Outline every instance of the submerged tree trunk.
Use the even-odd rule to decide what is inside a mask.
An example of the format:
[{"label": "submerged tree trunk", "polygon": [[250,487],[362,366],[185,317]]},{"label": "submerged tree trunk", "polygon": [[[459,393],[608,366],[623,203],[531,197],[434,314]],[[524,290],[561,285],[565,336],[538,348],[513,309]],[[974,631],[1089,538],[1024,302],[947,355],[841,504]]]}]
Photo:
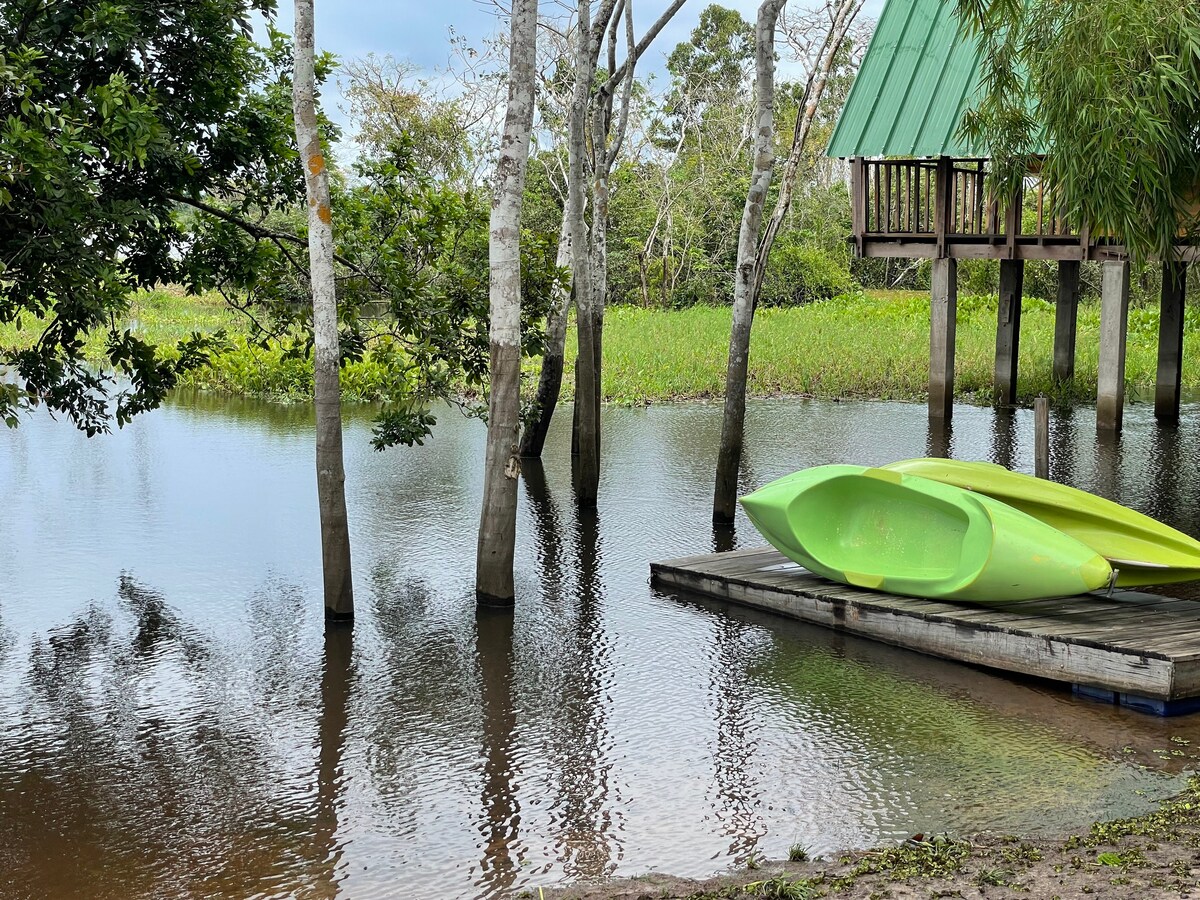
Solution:
[{"label": "submerged tree trunk", "polygon": [[[603,0],[595,22],[590,19],[591,0],[580,0],[578,5],[579,29],[575,58],[575,82],[569,118],[568,151],[569,164],[568,215],[570,222],[572,253],[572,281],[576,301],[578,350],[576,363],[575,414],[577,422],[577,446],[575,487],[577,503],[585,507],[595,505],[598,493],[599,471],[599,410],[592,398],[598,395],[598,373],[596,365],[591,255],[584,212],[587,175],[587,130],[593,81],[603,36],[617,0]],[[603,154],[606,149],[593,147],[593,153]],[[599,216],[593,209],[593,221]]]},{"label": "submerged tree trunk", "polygon": [[483,506],[477,546],[476,592],[479,602],[509,604],[515,599],[513,565],[515,542],[520,412],[519,389],[521,356],[520,335],[520,218],[534,107],[537,0],[515,0],[512,7],[508,105],[497,166],[491,216],[489,252],[491,373]]},{"label": "submerged tree trunk", "polygon": [[[594,24],[589,22],[590,2],[579,0],[580,36],[576,58],[576,82],[570,117],[569,154],[571,162],[570,183],[575,204],[572,209],[578,344],[576,394],[576,422],[572,450],[576,452],[575,481],[577,502],[586,507],[595,505],[598,493],[601,436],[600,415],[603,327],[607,277],[607,225],[610,172],[621,150],[628,119],[636,62],[686,0],[674,0],[635,44],[632,0],[603,1]],[[593,208],[590,246],[583,246],[583,182],[586,176],[587,125],[591,122],[591,147]],[[591,88],[606,27],[608,30],[608,78],[592,97]],[[627,54],[619,67],[616,62],[616,45],[623,16]],[[622,88],[614,133],[613,101],[616,88]]]},{"label": "submerged tree trunk", "polygon": [[754,312],[754,288],[756,277],[758,236],[774,164],[773,141],[773,120],[775,49],[775,25],[786,0],[764,0],[759,9],[756,30],[756,86],[757,108],[753,170],[740,228],[735,276],[733,314],[728,361],[722,433],[716,475],[713,512],[713,522],[720,523],[732,521],[735,510],[738,474],[742,449],[751,323]]},{"label": "submerged tree trunk", "polygon": [[[547,321],[546,340],[532,417],[526,425],[520,445],[520,456],[536,458],[541,456],[552,418],[556,408],[563,379],[566,336],[573,286],[558,288]],[[564,210],[555,265],[561,269],[571,265],[571,232],[569,216]]]},{"label": "submerged tree trunk", "polygon": [[332,220],[328,176],[318,130],[315,95],[313,0],[295,0],[295,50],[293,88],[293,103],[296,134],[305,176],[308,207],[308,238],[314,333],[314,394],[316,418],[316,463],[321,535],[325,611],[327,620],[350,620],[354,616],[348,519],[345,499],[340,398],[340,354],[333,260]]}]

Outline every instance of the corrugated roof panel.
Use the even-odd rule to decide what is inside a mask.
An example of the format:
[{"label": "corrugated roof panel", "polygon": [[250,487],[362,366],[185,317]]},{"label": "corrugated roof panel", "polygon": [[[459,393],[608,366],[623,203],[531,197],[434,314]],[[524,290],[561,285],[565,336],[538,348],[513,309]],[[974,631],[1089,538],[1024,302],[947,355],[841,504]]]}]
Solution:
[{"label": "corrugated roof panel", "polygon": [[956,134],[962,115],[978,89],[979,46],[959,36],[955,0],[888,0],[834,131],[827,153],[831,156],[970,156],[974,151],[958,142]]}]

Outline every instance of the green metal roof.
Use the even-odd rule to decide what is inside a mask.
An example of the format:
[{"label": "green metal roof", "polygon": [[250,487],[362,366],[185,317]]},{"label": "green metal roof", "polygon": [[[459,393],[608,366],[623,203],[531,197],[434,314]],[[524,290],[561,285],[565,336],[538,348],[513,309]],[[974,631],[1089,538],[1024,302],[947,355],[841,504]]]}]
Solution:
[{"label": "green metal roof", "polygon": [[959,35],[956,0],[887,0],[826,152],[831,157],[875,156],[980,156],[980,150],[962,143],[956,135],[963,114],[977,94],[979,77],[979,49],[976,43]]}]

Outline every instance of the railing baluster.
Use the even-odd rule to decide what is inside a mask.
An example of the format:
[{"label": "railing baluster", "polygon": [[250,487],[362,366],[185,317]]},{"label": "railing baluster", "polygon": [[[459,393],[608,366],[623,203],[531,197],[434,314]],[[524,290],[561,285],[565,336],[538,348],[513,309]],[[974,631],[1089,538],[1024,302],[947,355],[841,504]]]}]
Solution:
[{"label": "railing baluster", "polygon": [[1044,182],[1039,175],[1038,186],[1038,191],[1036,204],[1037,216],[1037,232],[1038,236],[1044,235]]},{"label": "railing baluster", "polygon": [[872,164],[873,172],[874,198],[874,231],[877,233],[883,231],[880,210],[880,170],[882,162],[877,161]]},{"label": "railing baluster", "polygon": [[975,189],[976,223],[976,233],[981,235],[984,231],[984,185],[985,179],[984,164],[982,160],[977,163],[977,169]]}]

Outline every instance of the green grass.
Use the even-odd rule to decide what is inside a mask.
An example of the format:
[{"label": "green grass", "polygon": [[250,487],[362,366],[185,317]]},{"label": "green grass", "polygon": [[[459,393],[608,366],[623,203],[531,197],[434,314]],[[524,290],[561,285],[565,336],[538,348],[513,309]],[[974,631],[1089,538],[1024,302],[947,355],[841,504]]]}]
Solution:
[{"label": "green grass", "polygon": [[[929,303],[927,294],[894,292],[861,294],[796,308],[760,310],[756,315],[751,346],[749,391],[752,396],[797,395],[827,398],[925,399],[928,379]],[[603,392],[605,399],[626,404],[722,396],[731,316],[729,309],[701,307],[671,312],[617,306],[605,314]],[[1075,385],[1070,390],[1054,386],[1051,370],[1054,310],[1052,304],[1029,297],[1023,303],[1018,393],[1026,401],[1040,393],[1061,399],[1095,396],[1100,308],[1097,303],[1083,303],[1079,310]],[[959,298],[956,349],[956,394],[967,402],[990,402],[993,374],[996,321],[996,298],[967,296]],[[1152,307],[1131,309],[1126,381],[1135,389],[1153,387],[1156,367],[1158,311]],[[1200,310],[1189,310],[1184,358],[1195,359],[1200,346]],[[1185,365],[1184,382],[1186,388],[1200,388],[1200,372]]]},{"label": "green grass", "polygon": [[[748,386],[751,396],[798,395],[827,398],[925,399],[928,370],[929,303],[927,293],[874,291],[795,308],[764,308],[755,315]],[[613,306],[605,313],[603,394],[607,401],[631,404],[722,396],[731,316],[729,308],[696,307],[678,312]],[[214,294],[191,298],[176,290],[159,290],[132,297],[126,323],[152,342],[169,345],[193,332],[228,331],[232,348],[216,357],[211,367],[187,375],[185,383],[206,389],[298,400],[311,395],[311,362],[247,344],[248,321]],[[1053,306],[1028,297],[1023,304],[1018,395],[1026,401],[1040,393],[1062,400],[1093,397],[1095,392],[1099,323],[1098,303],[1080,305],[1075,384],[1068,389],[1054,386],[1051,376]],[[956,392],[961,401],[986,403],[990,400],[996,323],[995,297],[964,296],[959,299],[957,323]],[[343,387],[347,401],[377,401],[404,395],[403,374],[398,354],[383,348],[343,370]],[[1126,383],[1136,392],[1144,392],[1154,384],[1157,347],[1158,308],[1134,308],[1130,312]],[[1184,388],[1200,389],[1200,372],[1186,362],[1200,357],[1200,309],[1188,309],[1185,342]],[[26,346],[36,339],[42,324],[28,319],[0,327],[0,349]],[[562,396],[571,396],[574,332],[568,338],[568,362]],[[104,335],[91,336],[85,351],[95,361],[102,355]],[[529,374],[536,373],[536,360],[525,363]]]},{"label": "green grass", "polygon": [[[188,296],[177,288],[136,293],[131,297],[124,320],[118,323],[121,328],[132,328],[144,338],[155,344],[173,344],[197,331],[206,334],[223,329],[230,333],[244,333],[247,324],[243,316],[228,307],[218,294],[212,293],[199,296]],[[36,341],[45,325],[45,320],[24,316],[17,322],[0,325],[0,349],[20,349],[30,346]],[[103,330],[91,333],[85,344],[85,357],[95,362],[103,355],[106,334]]]}]

